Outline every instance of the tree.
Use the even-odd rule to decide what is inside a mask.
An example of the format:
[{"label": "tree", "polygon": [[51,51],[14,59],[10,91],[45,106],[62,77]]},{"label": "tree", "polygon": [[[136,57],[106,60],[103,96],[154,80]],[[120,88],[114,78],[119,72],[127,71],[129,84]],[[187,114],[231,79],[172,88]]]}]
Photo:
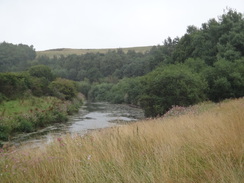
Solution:
[{"label": "tree", "polygon": [[51,94],[61,99],[66,100],[71,100],[74,96],[75,98],[77,91],[74,82],[70,80],[59,78],[57,78],[57,79],[53,81],[49,84],[49,88],[51,92]]},{"label": "tree", "polygon": [[29,66],[28,61],[35,59],[36,55],[36,53],[33,46],[30,46],[22,44],[16,45],[10,43],[2,42],[4,43],[0,43],[0,72],[20,71],[22,71],[26,69]]},{"label": "tree", "polygon": [[145,116],[155,116],[164,114],[168,110],[174,105],[187,106],[203,101],[206,97],[205,92],[207,89],[207,84],[202,77],[198,74],[193,72],[187,67],[181,64],[175,65],[170,65],[163,67],[161,67],[150,73],[146,75],[143,79],[144,84],[145,88],[143,94],[141,98],[141,104],[145,111]]},{"label": "tree", "polygon": [[26,92],[28,88],[28,82],[29,78],[26,74],[22,73],[0,73],[0,94],[2,98],[13,99],[17,98],[21,97],[20,98],[24,96],[24,92]]},{"label": "tree", "polygon": [[183,62],[189,58],[199,58],[205,61],[209,65],[213,66],[216,61],[220,59],[225,59],[231,61],[237,60],[244,56],[244,20],[243,15],[231,9],[228,9],[228,12],[219,17],[219,20],[211,19],[206,23],[203,23],[201,28],[199,29],[194,26],[188,26],[187,32],[179,41],[173,52],[173,58],[174,62]]},{"label": "tree", "polygon": [[48,81],[52,81],[54,78],[53,74],[52,74],[51,70],[48,66],[42,65],[35,65],[37,66],[32,66],[29,70],[29,74],[34,77],[42,78],[42,77],[48,80]]},{"label": "tree", "polygon": [[78,84],[77,88],[78,86],[78,91],[82,93],[87,99],[88,97],[88,93],[91,88],[91,85],[88,80],[83,80],[85,81],[77,82],[78,83],[77,86]]},{"label": "tree", "polygon": [[243,68],[244,62],[244,58],[242,58],[242,59],[231,62],[224,60],[223,59],[216,62],[213,67],[207,69],[203,72],[204,76],[208,82],[209,87],[209,91],[208,95],[209,99],[218,102],[224,99],[229,98],[233,98],[242,97],[244,94],[244,66]]}]

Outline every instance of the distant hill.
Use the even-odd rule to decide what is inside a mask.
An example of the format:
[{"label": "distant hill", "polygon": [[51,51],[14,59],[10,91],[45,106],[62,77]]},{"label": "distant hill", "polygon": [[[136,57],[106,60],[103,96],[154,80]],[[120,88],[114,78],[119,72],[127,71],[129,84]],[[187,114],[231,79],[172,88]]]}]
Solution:
[{"label": "distant hill", "polygon": [[137,47],[121,48],[117,48],[99,49],[77,49],[63,48],[53,49],[42,51],[37,51],[37,56],[40,56],[45,55],[50,57],[63,55],[65,56],[73,54],[80,55],[88,53],[108,53],[106,52],[115,50],[119,49],[122,49],[126,54],[129,50],[133,50],[137,52],[141,52],[143,53],[150,50],[153,47],[151,46],[146,46],[144,47]]}]

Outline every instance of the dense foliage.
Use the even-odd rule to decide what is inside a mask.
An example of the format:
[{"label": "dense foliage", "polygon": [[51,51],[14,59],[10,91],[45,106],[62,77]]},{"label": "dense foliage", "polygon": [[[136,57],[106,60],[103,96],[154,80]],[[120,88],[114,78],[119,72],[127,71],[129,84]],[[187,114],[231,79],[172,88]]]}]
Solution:
[{"label": "dense foliage", "polygon": [[199,74],[192,72],[189,68],[181,64],[176,65],[170,65],[163,67],[159,68],[145,76],[142,80],[145,84],[143,95],[140,100],[141,101],[141,105],[145,110],[145,115],[148,116],[152,115],[154,116],[163,114],[170,109],[172,105],[187,106],[200,102],[206,99],[207,84],[204,80]]},{"label": "dense foliage", "polygon": [[49,86],[49,87],[51,94],[55,96],[60,99],[70,100],[75,97],[77,92],[74,82],[71,81],[66,79],[58,78],[56,80],[51,82]]},{"label": "dense foliage", "polygon": [[[237,12],[231,9],[222,15],[217,19],[210,19],[207,23],[203,23],[200,28],[193,26],[188,26],[186,34],[180,38],[167,38],[163,43],[163,45],[153,46],[150,51],[142,53],[131,51],[125,52],[121,49],[104,53],[89,53],[82,55],[56,56],[52,57],[45,56],[41,56],[34,59],[35,54],[25,54],[30,57],[25,58],[15,55],[13,50],[21,47],[22,45],[15,46],[7,43],[1,43],[1,47],[8,48],[6,53],[0,49],[0,61],[1,67],[0,71],[6,71],[25,70],[32,66],[28,71],[28,74],[2,74],[0,78],[0,82],[9,83],[13,84],[1,84],[0,94],[0,101],[12,94],[5,92],[11,90],[19,94],[29,88],[34,95],[40,96],[48,92],[57,97],[67,99],[73,95],[73,86],[65,84],[66,80],[60,79],[56,81],[52,81],[54,76],[77,81],[76,86],[90,101],[107,101],[115,103],[126,103],[141,106],[145,111],[146,116],[152,116],[163,115],[173,105],[187,106],[205,100],[211,100],[217,102],[227,98],[235,98],[244,96],[244,21],[243,14]],[[28,49],[33,51],[33,47],[24,46]],[[66,86],[66,90],[59,85]],[[9,79],[6,79],[6,75],[9,75]],[[50,70],[54,75],[50,75]],[[59,95],[61,91],[64,95]]]},{"label": "dense foliage", "polygon": [[28,71],[24,72],[8,73],[0,73],[0,98],[9,100],[23,98],[27,98],[33,95],[38,97],[43,96],[54,96],[61,99],[70,100],[76,96],[77,92],[77,87],[73,81],[67,79],[55,78],[52,73],[49,67],[42,65],[36,65],[31,67],[30,67]]},{"label": "dense foliage", "polygon": [[36,53],[33,46],[29,46],[21,44],[17,45],[14,45],[9,43],[3,42],[4,43],[0,43],[0,72],[16,71],[20,71],[24,69],[29,66],[29,61],[35,59],[36,55]]},{"label": "dense foliage", "polygon": [[23,132],[32,132],[39,128],[55,122],[63,122],[67,120],[67,115],[77,111],[82,102],[82,98],[77,96],[77,87],[73,81],[59,78],[55,79],[51,71],[47,66],[41,65],[35,65],[37,66],[30,67],[28,71],[24,72],[8,73],[0,73],[0,145],[1,148],[1,141],[8,141],[14,133]]},{"label": "dense foliage", "polygon": [[[110,90],[108,85],[102,84],[93,85],[90,94],[90,99],[94,100],[107,100],[113,102],[127,103],[139,105],[145,110],[146,116],[155,116],[164,114],[173,105],[187,106],[205,100],[211,100],[217,102],[227,98],[236,98],[244,96],[244,20],[243,15],[232,10],[231,10],[219,17],[219,20],[211,19],[207,23],[203,23],[201,29],[191,25],[187,29],[187,33],[181,38],[177,38],[173,39],[169,38],[165,40],[162,46],[153,47],[147,55],[148,61],[144,66],[148,70],[147,74],[142,77],[124,79],[112,86]],[[103,90],[106,85],[107,89]],[[134,100],[127,100],[131,98]]]},{"label": "dense foliage", "polygon": [[129,51],[126,53],[121,49],[114,51],[110,51],[106,54],[98,53],[89,53],[82,55],[73,55],[57,57],[50,58],[46,56],[42,56],[38,57],[36,61],[40,64],[48,65],[53,71],[56,76],[65,78],[77,81],[81,81],[87,78],[91,82],[102,82],[101,78],[106,78],[112,80],[113,78],[120,79],[127,77],[141,76],[151,71],[149,66],[150,62],[150,57],[153,54],[147,53],[138,53],[134,51]]}]

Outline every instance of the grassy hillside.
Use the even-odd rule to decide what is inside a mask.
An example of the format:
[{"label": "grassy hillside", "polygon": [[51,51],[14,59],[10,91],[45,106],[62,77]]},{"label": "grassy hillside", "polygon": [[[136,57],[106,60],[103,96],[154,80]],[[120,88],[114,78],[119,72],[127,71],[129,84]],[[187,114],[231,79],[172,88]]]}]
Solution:
[{"label": "grassy hillside", "polygon": [[[43,51],[37,51],[37,56],[40,56],[45,55],[50,57],[63,55],[65,56],[69,55],[74,54],[80,55],[88,53],[98,53],[96,52],[103,53],[107,53],[108,51],[117,50],[117,48],[105,49],[73,49],[65,48],[62,48],[58,49],[54,49]],[[150,50],[153,47],[151,46],[147,46],[145,47],[137,47],[125,48],[121,48],[126,54],[128,50],[133,50],[137,52],[141,52],[143,53]]]},{"label": "grassy hillside", "polygon": [[240,99],[227,101],[219,104],[206,103],[188,108],[175,107],[162,118],[141,121],[129,125],[119,126],[94,132],[84,137],[76,136],[72,136],[60,137],[54,142],[41,148],[29,150],[28,148],[20,149],[1,149],[0,164],[0,170],[1,182],[71,182],[126,182],[130,183],[147,182],[178,182],[182,183],[199,182],[230,182],[235,183],[244,182],[244,115],[243,111],[244,99]]}]

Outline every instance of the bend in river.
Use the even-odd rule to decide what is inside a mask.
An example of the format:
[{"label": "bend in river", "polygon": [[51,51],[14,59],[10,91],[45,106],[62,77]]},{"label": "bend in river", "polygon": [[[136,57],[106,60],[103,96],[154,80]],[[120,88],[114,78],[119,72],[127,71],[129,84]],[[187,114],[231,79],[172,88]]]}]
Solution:
[{"label": "bend in river", "polygon": [[80,109],[78,113],[73,115],[69,117],[69,121],[65,123],[56,123],[47,127],[32,133],[23,134],[19,134],[12,138],[12,144],[17,145],[22,145],[26,144],[34,146],[40,145],[44,143],[48,143],[58,136],[69,133],[70,134],[77,134],[82,135],[86,134],[90,130],[92,130],[109,127],[113,126],[119,123],[124,123],[138,120],[144,118],[144,115],[142,109],[137,108],[126,105],[120,104],[98,103],[85,103]]}]

